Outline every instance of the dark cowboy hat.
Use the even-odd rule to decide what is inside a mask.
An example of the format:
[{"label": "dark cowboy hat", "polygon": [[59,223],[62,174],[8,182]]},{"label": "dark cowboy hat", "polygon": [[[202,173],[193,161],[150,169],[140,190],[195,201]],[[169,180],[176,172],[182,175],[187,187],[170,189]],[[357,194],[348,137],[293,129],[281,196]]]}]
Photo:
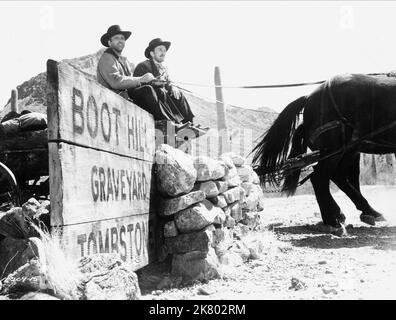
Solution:
[{"label": "dark cowboy hat", "polygon": [[122,31],[119,25],[113,25],[108,28],[107,33],[103,34],[100,39],[101,43],[106,47],[108,47],[108,40],[112,38],[111,37],[115,35],[120,34],[124,35],[126,41],[129,37],[130,37],[131,33],[130,31]]},{"label": "dark cowboy hat", "polygon": [[145,50],[144,54],[146,58],[150,58],[150,51],[154,50],[156,46],[164,45],[166,48],[168,50],[171,44],[171,42],[167,41],[162,41],[162,39],[160,38],[156,38],[150,41],[148,46]]}]

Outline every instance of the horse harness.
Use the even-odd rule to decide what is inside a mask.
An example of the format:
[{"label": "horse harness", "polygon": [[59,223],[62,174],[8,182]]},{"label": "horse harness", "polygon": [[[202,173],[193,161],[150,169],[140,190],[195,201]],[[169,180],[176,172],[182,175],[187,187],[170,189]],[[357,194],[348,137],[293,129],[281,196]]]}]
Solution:
[{"label": "horse harness", "polygon": [[369,139],[379,134],[396,127],[396,120],[387,125],[375,130],[364,136],[360,138],[352,137],[352,141],[348,144],[346,144],[346,127],[350,128],[355,133],[358,131],[354,125],[343,115],[338,105],[335,100],[334,96],[331,89],[331,79],[325,82],[325,89],[322,95],[322,99],[321,103],[323,108],[324,99],[323,98],[327,88],[330,99],[332,103],[331,104],[338,116],[340,120],[335,120],[328,122],[314,130],[309,139],[312,144],[318,139],[320,135],[329,130],[339,127],[341,128],[342,138],[342,148],[330,154],[332,156],[339,153],[344,153],[348,150],[356,146],[361,143],[364,143],[381,147],[393,148],[396,149],[396,144],[382,143],[374,142]]},{"label": "horse harness", "polygon": [[[340,127],[341,129],[342,143],[342,147],[335,151],[324,155],[318,150],[311,153],[305,154],[290,160],[290,163],[283,166],[283,169],[290,170],[300,169],[308,166],[312,164],[326,159],[341,153],[344,154],[349,150],[357,146],[361,143],[365,143],[382,147],[394,148],[396,151],[396,145],[394,144],[381,143],[370,141],[369,139],[379,134],[396,127],[396,121],[394,121],[389,124],[371,132],[363,137],[354,139],[352,134],[352,141],[347,144],[346,141],[346,127],[350,128],[354,132],[358,131],[354,125],[343,115],[335,99],[331,89],[331,78],[325,84],[325,89],[328,88],[328,93],[330,97],[331,103],[339,118],[339,120],[333,120],[328,122],[314,130],[308,139],[309,139],[312,144],[325,132]],[[299,181],[298,186],[300,186],[306,182],[311,176],[314,173],[312,172],[300,181]],[[321,102],[323,108],[325,90],[323,91]]]}]

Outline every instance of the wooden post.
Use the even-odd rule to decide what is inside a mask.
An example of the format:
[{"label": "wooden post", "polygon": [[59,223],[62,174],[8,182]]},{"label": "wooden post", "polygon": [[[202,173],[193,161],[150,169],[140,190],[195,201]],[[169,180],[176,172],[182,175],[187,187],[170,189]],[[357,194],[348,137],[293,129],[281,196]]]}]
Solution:
[{"label": "wooden post", "polygon": [[225,107],[221,85],[221,81],[220,70],[218,66],[216,66],[214,72],[214,80],[215,84],[217,113],[217,118],[219,138],[219,155],[225,152],[229,152],[229,140],[227,127]]},{"label": "wooden post", "polygon": [[18,102],[18,93],[16,89],[12,89],[11,94],[11,111],[13,111],[19,113]]}]

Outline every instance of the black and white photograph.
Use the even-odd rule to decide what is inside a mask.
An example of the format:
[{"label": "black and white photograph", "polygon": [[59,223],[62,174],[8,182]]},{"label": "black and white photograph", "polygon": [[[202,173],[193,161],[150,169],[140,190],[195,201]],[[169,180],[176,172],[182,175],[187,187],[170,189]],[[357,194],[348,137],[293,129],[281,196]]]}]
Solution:
[{"label": "black and white photograph", "polygon": [[0,83],[0,305],[18,300],[134,300],[128,307],[141,303],[142,319],[205,316],[237,316],[243,319],[252,313],[250,300],[395,300],[396,292],[396,1],[0,1]]}]

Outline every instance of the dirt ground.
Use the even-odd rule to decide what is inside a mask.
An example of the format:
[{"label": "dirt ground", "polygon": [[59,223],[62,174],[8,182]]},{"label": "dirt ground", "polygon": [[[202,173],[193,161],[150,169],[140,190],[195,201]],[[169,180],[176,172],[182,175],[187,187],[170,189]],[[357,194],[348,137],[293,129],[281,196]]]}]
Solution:
[{"label": "dirt ground", "polygon": [[223,278],[176,289],[158,290],[142,285],[142,299],[239,299],[372,299],[396,299],[396,211],[396,186],[365,186],[361,190],[372,206],[385,215],[387,221],[372,227],[360,222],[359,213],[349,199],[340,191],[333,194],[347,218],[349,236],[342,238],[319,232],[314,226],[321,221],[318,207],[313,195],[301,195],[290,198],[266,198],[266,206],[261,215],[262,224],[268,228],[257,232],[249,236],[263,239],[265,249],[260,259],[249,261],[238,267],[223,268]]}]

